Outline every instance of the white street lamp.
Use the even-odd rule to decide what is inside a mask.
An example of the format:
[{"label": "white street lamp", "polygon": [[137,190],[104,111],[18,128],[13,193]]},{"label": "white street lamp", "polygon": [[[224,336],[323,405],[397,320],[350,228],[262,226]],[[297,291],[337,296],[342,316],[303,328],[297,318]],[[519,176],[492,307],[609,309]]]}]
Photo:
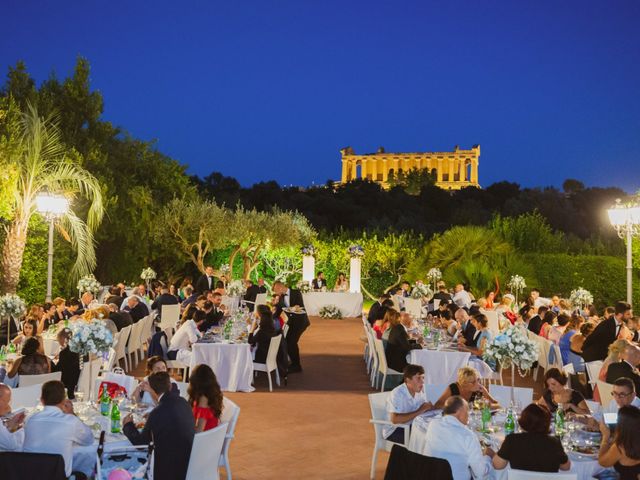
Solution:
[{"label": "white street lamp", "polygon": [[640,206],[634,203],[626,204],[622,204],[618,198],[615,205],[607,211],[611,223],[616,230],[620,238],[626,238],[627,250],[627,260],[626,264],[627,282],[627,302],[632,305],[632,237],[640,235]]},{"label": "white street lamp", "polygon": [[36,200],[36,208],[40,214],[42,214],[49,223],[48,252],[47,292],[46,295],[46,301],[51,303],[52,295],[53,252],[53,233],[55,220],[66,213],[69,207],[69,202],[67,198],[61,195],[56,195],[44,192],[37,195]]}]

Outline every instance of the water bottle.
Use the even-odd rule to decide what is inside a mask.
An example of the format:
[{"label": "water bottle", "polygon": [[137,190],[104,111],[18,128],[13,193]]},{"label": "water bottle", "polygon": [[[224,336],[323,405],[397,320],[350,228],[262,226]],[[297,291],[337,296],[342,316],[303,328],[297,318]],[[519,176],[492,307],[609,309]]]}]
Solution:
[{"label": "water bottle", "polygon": [[562,404],[558,404],[558,407],[555,413],[554,418],[554,429],[556,437],[561,437],[565,434],[565,429],[564,410]]},{"label": "water bottle", "polygon": [[117,402],[113,402],[113,405],[111,409],[111,433],[121,433],[121,416],[119,407]]},{"label": "water bottle", "polygon": [[508,435],[515,432],[515,420],[514,415],[513,408],[510,407],[507,412],[507,416],[504,425],[504,431],[506,437]]},{"label": "water bottle", "polygon": [[100,411],[101,415],[105,416],[109,416],[110,410],[110,405],[111,401],[108,393],[107,384],[103,382],[102,387],[102,395],[100,401]]},{"label": "water bottle", "polygon": [[14,343],[10,343],[8,349],[8,353],[11,354],[16,353],[16,347]]},{"label": "water bottle", "polygon": [[482,423],[482,433],[489,433],[489,429],[491,421],[491,412],[489,407],[489,403],[488,399],[484,399],[483,406],[481,415]]}]

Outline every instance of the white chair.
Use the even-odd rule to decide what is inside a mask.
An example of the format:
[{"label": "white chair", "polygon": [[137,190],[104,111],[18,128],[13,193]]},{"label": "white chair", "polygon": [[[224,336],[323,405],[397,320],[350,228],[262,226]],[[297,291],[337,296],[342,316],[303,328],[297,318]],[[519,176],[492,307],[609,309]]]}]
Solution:
[{"label": "white chair", "polygon": [[84,362],[83,366],[78,379],[78,391],[83,393],[86,400],[90,400],[90,389],[91,385],[95,385],[96,380],[100,374],[100,370],[103,360],[99,358],[89,362]]},{"label": "white chair", "polygon": [[186,476],[186,480],[219,480],[218,465],[228,425],[224,423],[215,428],[204,432],[197,433],[194,437],[189,463]]},{"label": "white chair", "polygon": [[412,316],[413,318],[417,319],[421,318],[422,314],[422,303],[420,299],[416,299],[408,297],[404,299],[405,312]]},{"label": "white chair", "polygon": [[568,363],[570,364],[565,365],[562,367],[562,371],[567,375],[568,380],[567,384],[568,388],[572,388],[571,381],[571,375],[575,375],[575,369],[573,363]]},{"label": "white chair", "polygon": [[542,368],[544,373],[550,368],[549,363],[549,354],[550,346],[551,342],[544,338],[540,336],[533,333],[533,340],[537,342],[539,351],[538,362],[538,368],[534,369],[533,376],[534,381],[537,380],[538,369]]},{"label": "white chair", "polygon": [[425,384],[424,388],[426,397],[428,401],[434,404],[441,397],[444,392],[448,387],[448,385],[440,384]]},{"label": "white chair", "polygon": [[159,326],[162,331],[168,328],[175,328],[180,316],[180,305],[162,305],[161,314],[161,320]]},{"label": "white chair", "polygon": [[108,355],[106,360],[101,367],[103,371],[111,371],[113,368],[115,364],[116,358],[116,352],[114,348],[109,348],[109,350]]},{"label": "white chair", "polygon": [[181,397],[187,400],[188,400],[188,395],[187,391],[189,384],[188,382],[174,382],[177,384],[180,394]]},{"label": "white chair", "polygon": [[600,369],[601,371],[604,361],[593,361],[591,362],[585,362],[585,367],[588,377],[589,384],[591,384],[592,388],[595,388],[596,383],[599,377]]},{"label": "white chair", "polygon": [[271,372],[275,370],[276,384],[280,387],[280,379],[277,364],[277,356],[282,338],[282,335],[277,335],[271,338],[269,349],[267,354],[266,363],[261,363],[253,362],[254,376],[259,372],[264,372],[268,375],[269,391],[273,391],[272,385]]},{"label": "white chair", "polygon": [[381,387],[380,391],[383,392],[385,387],[387,375],[391,375],[402,376],[402,373],[388,367],[387,364],[386,357],[382,340],[375,338],[373,339],[378,358],[378,373],[382,374],[383,378],[382,377]]},{"label": "white chair", "polygon": [[554,358],[553,362],[550,361],[548,362],[549,368],[557,368],[562,371],[563,367],[562,355],[559,346],[552,341],[548,340],[549,344],[549,348],[550,352],[549,353],[550,355],[552,350],[554,353]]},{"label": "white chair", "polygon": [[498,312],[491,310],[486,310],[482,312],[486,317],[488,321],[488,325],[487,327],[492,333],[494,338],[500,333],[499,322]]},{"label": "white chair", "polygon": [[231,480],[232,478],[228,455],[230,444],[233,439],[236,426],[240,411],[240,407],[232,401],[226,397],[223,397],[223,403],[224,407],[221,416],[220,421],[227,424],[228,426],[219,462],[219,466],[224,467],[227,474],[227,480]]},{"label": "white chair", "polygon": [[509,469],[507,472],[507,476],[508,480],[542,480],[546,479],[567,480],[577,480],[578,478],[577,473],[547,473],[527,471],[521,470]]},{"label": "white chair", "polygon": [[397,428],[404,428],[404,446],[409,445],[409,425],[403,424],[394,424],[388,420],[388,414],[386,410],[386,403],[391,392],[383,392],[379,393],[369,394],[369,400],[371,412],[371,416],[370,423],[373,424],[375,435],[375,441],[371,465],[370,478],[374,480],[378,453],[381,450],[390,451],[394,442],[385,439],[383,435],[383,427],[389,425],[393,425]]},{"label": "white chair", "polygon": [[42,384],[34,384],[29,386],[12,389],[12,395],[11,404],[14,410],[20,408],[32,408],[37,406],[40,402],[41,394]]},{"label": "white chair", "polygon": [[137,353],[140,348],[140,337],[142,328],[143,328],[146,317],[139,320],[137,323],[133,324],[131,332],[129,339],[127,343],[126,351],[129,361],[132,370],[134,366],[134,358],[136,363],[138,363],[138,357]]},{"label": "white chair", "polygon": [[189,365],[183,363],[177,360],[166,360],[167,368],[169,369],[182,370],[182,381],[188,381],[189,375],[189,369],[190,369]]},{"label": "white chair", "polygon": [[254,303],[254,307],[253,311],[255,312],[257,310],[257,306],[261,305],[265,305],[267,300],[267,294],[265,293],[259,293],[261,294],[257,294],[256,299]]},{"label": "white chair", "polygon": [[600,398],[600,404],[604,407],[608,406],[612,398],[613,387],[614,385],[603,381],[597,380],[596,384],[597,384],[598,391]]},{"label": "white chair", "polygon": [[119,336],[117,342],[113,345],[116,352],[115,362],[118,364],[121,359],[124,359],[125,365],[125,370],[129,370],[128,361],[126,354],[126,346],[130,336],[133,325],[128,325],[119,332]]},{"label": "white chair", "polygon": [[367,332],[367,340],[371,354],[371,367],[369,371],[370,375],[370,383],[374,389],[377,388],[378,360],[378,356],[375,345],[374,340],[377,336],[373,330],[369,329]]},{"label": "white chair", "polygon": [[19,382],[19,386],[21,388],[44,383],[49,381],[56,380],[61,380],[61,372],[51,372],[53,373],[34,375],[20,375]]},{"label": "white chair", "polygon": [[[503,408],[509,407],[511,403],[511,387],[491,384],[489,387],[489,392],[492,397],[496,399]],[[514,387],[514,397],[516,402],[523,408],[532,403],[533,399],[533,388],[518,387]]]}]

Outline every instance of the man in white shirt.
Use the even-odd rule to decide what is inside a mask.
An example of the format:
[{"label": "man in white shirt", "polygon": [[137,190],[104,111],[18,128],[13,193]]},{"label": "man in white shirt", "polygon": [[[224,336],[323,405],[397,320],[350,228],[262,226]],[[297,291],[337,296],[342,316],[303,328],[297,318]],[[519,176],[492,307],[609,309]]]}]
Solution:
[{"label": "man in white shirt", "polygon": [[540,296],[540,291],[534,287],[530,292],[530,296],[533,301],[533,306],[537,308],[543,306],[550,307],[554,304],[551,299]]},{"label": "man in white shirt", "polygon": [[614,382],[612,392],[612,398],[608,405],[602,410],[606,413],[617,413],[620,408],[631,405],[640,408],[640,399],[636,396],[635,385],[631,378],[621,377]]},{"label": "man in white shirt", "polygon": [[442,417],[431,421],[427,431],[424,455],[446,459],[451,467],[454,480],[468,480],[472,477],[478,479],[483,478],[490,472],[490,457],[495,454],[491,449],[485,449],[488,456],[484,455],[479,441],[475,434],[467,426],[469,418],[469,409],[468,404],[461,396],[450,396],[445,403]]},{"label": "man in white shirt", "polygon": [[[408,364],[403,371],[403,383],[392,390],[387,400],[387,411],[389,416],[389,420],[394,424],[404,424],[411,425],[414,418],[433,408],[432,404],[428,402],[424,390],[424,376],[425,374],[423,366]],[[396,443],[405,444],[405,429],[401,427],[397,427],[390,425],[386,425],[383,429],[383,436],[388,440]]]},{"label": "man in white shirt", "polygon": [[24,439],[24,430],[22,426],[25,416],[24,412],[11,416],[11,389],[6,385],[0,383],[0,417],[7,417],[6,423],[0,420],[0,451],[21,451]]},{"label": "man in white shirt", "polygon": [[41,401],[44,406],[43,410],[32,415],[25,423],[25,435],[23,451],[27,452],[59,454],[64,458],[66,475],[70,476],[72,472],[73,449],[74,445],[87,446],[92,445],[94,441],[92,430],[74,415],[72,403],[66,397],[66,391],[63,383],[59,381],[49,381],[42,385]]},{"label": "man in white shirt", "polygon": [[471,297],[462,284],[457,284],[454,289],[455,293],[452,299],[457,306],[461,308],[465,308],[469,309],[471,307],[472,301]]},{"label": "man in white shirt", "polygon": [[178,329],[172,338],[167,353],[167,358],[170,360],[177,360],[190,366],[192,352],[191,351],[191,345],[197,342],[197,341],[202,335],[193,319],[188,319]]}]

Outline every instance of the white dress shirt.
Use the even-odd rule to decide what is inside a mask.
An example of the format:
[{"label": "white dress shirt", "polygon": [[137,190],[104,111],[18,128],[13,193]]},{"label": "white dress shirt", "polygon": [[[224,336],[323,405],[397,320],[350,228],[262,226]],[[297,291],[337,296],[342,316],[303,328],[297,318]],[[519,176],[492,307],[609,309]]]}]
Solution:
[{"label": "white dress shirt", "polygon": [[457,306],[461,308],[470,308],[472,301],[470,296],[468,292],[464,290],[455,293],[452,299]]},{"label": "white dress shirt", "polygon": [[28,418],[24,426],[25,434],[23,452],[60,454],[64,457],[66,475],[70,476],[72,472],[73,449],[74,445],[88,446],[94,443],[92,430],[74,415],[64,413],[58,406],[45,406],[43,410],[34,414]]},{"label": "white dress shirt", "polygon": [[453,415],[447,415],[433,420],[429,424],[426,436],[424,455],[446,459],[451,467],[454,480],[470,480],[472,473],[474,478],[484,478],[490,471],[489,458],[483,455],[480,443],[476,435]]},{"label": "white dress shirt", "polygon": [[[427,401],[426,395],[424,389],[412,396],[405,383],[403,382],[402,384],[392,390],[387,400],[387,405],[386,409],[389,415],[389,421],[391,418],[392,413],[404,414],[414,412]],[[383,436],[386,438],[393,433],[393,432],[397,427],[384,425],[383,430]],[[411,425],[411,422],[406,423]]]},{"label": "white dress shirt", "polygon": [[194,320],[189,319],[178,329],[171,339],[169,347],[169,351],[173,351],[185,349],[189,349],[191,344],[195,343],[202,335],[199,331]]},{"label": "white dress shirt", "polygon": [[[618,413],[619,409],[620,408],[615,400],[616,399],[612,399],[604,410],[603,409],[604,413]],[[635,407],[640,408],[640,400],[636,395],[630,405]]]},{"label": "white dress shirt", "polygon": [[8,430],[2,421],[0,421],[0,451],[21,451],[24,440],[24,428],[21,428],[14,432],[13,433]]}]

